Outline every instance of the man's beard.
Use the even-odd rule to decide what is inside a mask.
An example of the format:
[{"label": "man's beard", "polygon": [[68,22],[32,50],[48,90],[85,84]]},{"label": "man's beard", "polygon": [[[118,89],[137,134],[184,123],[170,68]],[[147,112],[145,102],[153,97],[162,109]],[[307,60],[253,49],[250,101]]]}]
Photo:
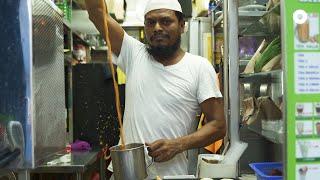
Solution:
[{"label": "man's beard", "polygon": [[173,45],[169,46],[157,46],[147,45],[147,50],[149,54],[156,58],[160,58],[162,60],[167,60],[167,58],[169,58],[173,56],[176,51],[180,48],[181,41],[181,37],[179,36],[175,43]]}]

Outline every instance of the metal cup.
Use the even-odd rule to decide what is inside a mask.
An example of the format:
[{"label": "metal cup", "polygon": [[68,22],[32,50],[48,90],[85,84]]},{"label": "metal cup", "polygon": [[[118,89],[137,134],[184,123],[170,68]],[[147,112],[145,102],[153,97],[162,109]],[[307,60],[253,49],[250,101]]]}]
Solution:
[{"label": "metal cup", "polygon": [[144,144],[140,143],[134,143],[130,144],[127,144],[123,150],[120,145],[114,146],[110,148],[111,155],[113,168],[113,172],[115,180],[124,180],[133,179],[140,180],[144,179],[148,176],[147,174],[147,170],[145,158],[145,148]]}]

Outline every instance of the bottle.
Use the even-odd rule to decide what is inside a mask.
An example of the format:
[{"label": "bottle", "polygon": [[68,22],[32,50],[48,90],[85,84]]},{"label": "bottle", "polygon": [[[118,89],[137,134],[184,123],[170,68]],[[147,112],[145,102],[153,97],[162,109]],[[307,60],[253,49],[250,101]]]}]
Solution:
[{"label": "bottle", "polygon": [[216,2],[214,0],[210,0],[209,2],[208,9],[208,16],[212,15],[210,14],[213,13],[214,9],[215,11],[216,6]]}]

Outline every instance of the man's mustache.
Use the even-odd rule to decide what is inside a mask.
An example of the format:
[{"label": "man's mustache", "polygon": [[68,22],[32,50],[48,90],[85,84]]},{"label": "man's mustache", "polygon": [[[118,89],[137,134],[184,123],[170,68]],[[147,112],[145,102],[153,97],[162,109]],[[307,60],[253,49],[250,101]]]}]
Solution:
[{"label": "man's mustache", "polygon": [[153,40],[159,38],[165,39],[165,38],[169,39],[171,37],[169,35],[165,34],[155,34],[151,36],[150,39],[151,40]]}]

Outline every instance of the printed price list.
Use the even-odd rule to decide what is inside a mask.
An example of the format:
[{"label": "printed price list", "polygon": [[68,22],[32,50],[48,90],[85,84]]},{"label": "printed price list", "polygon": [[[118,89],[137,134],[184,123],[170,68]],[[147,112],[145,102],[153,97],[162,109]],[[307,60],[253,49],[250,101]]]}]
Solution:
[{"label": "printed price list", "polygon": [[320,53],[295,53],[295,90],[296,94],[316,94],[320,93],[320,61],[319,56],[320,58]]}]

